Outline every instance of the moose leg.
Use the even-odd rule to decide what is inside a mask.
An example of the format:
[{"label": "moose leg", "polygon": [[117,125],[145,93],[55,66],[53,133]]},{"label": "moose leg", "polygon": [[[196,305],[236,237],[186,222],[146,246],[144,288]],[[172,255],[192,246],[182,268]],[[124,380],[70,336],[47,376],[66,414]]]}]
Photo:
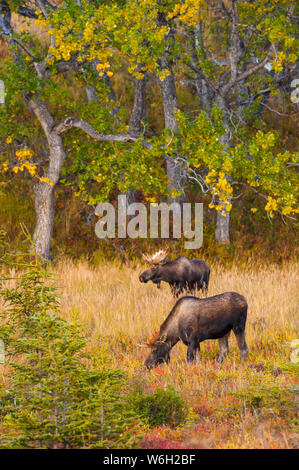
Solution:
[{"label": "moose leg", "polygon": [[175,294],[176,288],[176,286],[174,282],[169,282],[169,287],[170,285],[171,292],[174,297],[176,297],[176,292]]},{"label": "moose leg", "polygon": [[187,284],[187,286],[186,290],[189,290],[190,294],[195,296],[196,294],[196,284],[195,282],[191,282]]},{"label": "moose leg", "polygon": [[194,352],[197,348],[198,344],[195,340],[191,340],[188,345],[187,356],[187,360],[188,362],[192,362],[194,359]]},{"label": "moose leg", "polygon": [[198,344],[197,349],[196,347],[195,354],[196,361],[199,365],[200,363],[200,344]]},{"label": "moose leg", "polygon": [[205,282],[202,288],[202,291],[204,296],[207,297],[208,293],[208,284],[206,283]]},{"label": "moose leg", "polygon": [[174,285],[173,290],[173,294],[175,298],[179,297],[179,296],[183,291],[185,287],[185,283],[183,282],[175,282]]},{"label": "moose leg", "polygon": [[239,349],[240,349],[241,359],[245,361],[247,359],[248,351],[248,347],[246,343],[245,336],[245,330],[244,330],[240,332],[234,332],[236,337]]},{"label": "moose leg", "polygon": [[204,295],[207,297],[208,293],[209,280],[210,274],[209,274],[205,277],[204,281],[204,285],[203,290]]},{"label": "moose leg", "polygon": [[186,290],[188,289],[187,284],[183,282],[179,282],[178,285],[178,295],[182,293],[183,293],[184,290],[186,289]]},{"label": "moose leg", "polygon": [[228,354],[229,350],[228,340],[230,333],[229,331],[228,333],[221,338],[218,339],[219,347],[219,355],[217,359],[218,364],[219,363],[222,363],[224,358]]},{"label": "moose leg", "polygon": [[204,281],[202,282],[200,287],[201,287],[203,295],[206,297],[207,297],[208,293],[208,282],[206,280],[202,280]]},{"label": "moose leg", "polygon": [[176,282],[173,282],[172,284],[172,288],[171,286],[173,296],[176,298],[179,296],[179,292],[178,285]]}]

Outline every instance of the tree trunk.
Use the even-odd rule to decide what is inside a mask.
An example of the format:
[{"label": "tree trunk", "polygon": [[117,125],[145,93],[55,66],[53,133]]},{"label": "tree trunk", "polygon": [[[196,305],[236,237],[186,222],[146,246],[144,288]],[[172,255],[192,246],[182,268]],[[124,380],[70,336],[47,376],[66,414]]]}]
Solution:
[{"label": "tree trunk", "polygon": [[230,244],[230,235],[229,231],[230,223],[230,212],[223,210],[224,214],[226,215],[222,215],[222,211],[218,211],[217,212],[216,228],[215,233],[215,239],[218,243],[219,242],[227,244]]},{"label": "tree trunk", "polygon": [[[144,77],[141,79],[134,78],[134,99],[133,106],[129,122],[129,134],[137,138],[141,135],[141,125],[142,121],[145,117],[146,110],[145,105],[146,84],[147,78],[145,74]],[[134,189],[132,187],[126,194],[126,207],[135,202],[136,201]]]},{"label": "tree trunk", "polygon": [[[216,225],[215,234],[215,241],[222,243],[230,244],[230,234],[229,230],[230,226],[230,212],[228,212],[225,208],[217,211]],[[231,200],[227,200],[228,204]],[[222,214],[223,211],[225,215]]]},{"label": "tree trunk", "polygon": [[192,70],[194,74],[194,82],[199,102],[199,107],[205,109],[209,116],[212,106],[212,102],[214,97],[214,93],[210,84],[203,75],[201,69],[197,67],[200,62],[198,56],[202,54],[205,60],[206,56],[202,32],[202,23],[201,21],[190,31],[192,39],[192,57],[191,61],[192,65]]},{"label": "tree trunk", "polygon": [[134,99],[133,106],[129,122],[129,132],[131,136],[138,137],[141,133],[141,125],[142,121],[145,117],[146,111],[145,106],[146,80],[146,74],[142,79],[134,78]]},{"label": "tree trunk", "polygon": [[95,87],[88,85],[86,85],[86,89],[87,101],[90,102],[94,101],[98,101],[98,98]]},{"label": "tree trunk", "polygon": [[54,220],[54,189],[48,184],[39,182],[34,185],[35,204],[36,222],[33,238],[34,249],[37,254],[46,260],[50,260],[50,251]]},{"label": "tree trunk", "polygon": [[44,173],[44,177],[50,180],[47,182],[39,182],[34,185],[36,220],[36,225],[33,237],[36,253],[46,260],[50,260],[50,251],[54,222],[54,194],[55,188],[59,180],[61,172],[61,168],[65,159],[65,152],[62,140],[62,138],[58,135],[54,133],[47,137],[50,149],[49,164],[48,170]]},{"label": "tree trunk", "polygon": [[47,181],[40,181],[34,185],[36,222],[33,238],[34,248],[36,253],[45,260],[49,260],[54,221],[54,191],[60,177],[61,169],[66,156],[62,139],[60,135],[54,131],[54,121],[45,104],[41,100],[30,101],[29,105],[40,123],[46,136],[49,149],[49,165],[47,170],[43,176]]},{"label": "tree trunk", "polygon": [[[222,211],[217,211],[216,225],[215,234],[215,241],[222,243],[230,244],[230,235],[229,231],[230,225],[230,213],[225,209],[220,210]],[[228,119],[226,111],[226,105],[225,100],[222,95],[218,95],[215,100],[215,104],[220,107],[224,115],[223,122],[226,132],[220,139],[226,148],[228,148],[230,144],[230,131]],[[225,175],[227,180],[231,180],[231,175]],[[231,203],[230,198],[226,203]],[[224,215],[221,213],[224,212]]]},{"label": "tree trunk", "polygon": [[[177,108],[178,104],[175,80],[171,64],[167,58],[167,53],[165,53],[161,60],[161,69],[165,70],[169,73],[164,80],[160,80],[164,116],[165,128],[170,130],[174,135],[177,130],[178,125],[175,116],[175,109]],[[170,157],[166,159],[166,169],[169,182],[168,187],[169,194],[168,199],[168,203],[177,202],[181,202],[185,201],[185,196],[184,191],[180,196],[172,197],[171,193],[178,190],[183,192],[184,188],[183,167]]]}]

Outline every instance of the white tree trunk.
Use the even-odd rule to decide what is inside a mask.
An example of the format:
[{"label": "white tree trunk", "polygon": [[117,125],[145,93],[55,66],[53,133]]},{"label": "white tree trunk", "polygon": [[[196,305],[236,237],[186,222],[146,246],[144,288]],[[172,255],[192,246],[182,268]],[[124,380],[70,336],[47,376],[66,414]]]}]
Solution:
[{"label": "white tree trunk", "polygon": [[[224,209],[217,211],[216,225],[215,234],[215,240],[221,243],[230,244],[230,234],[229,230],[230,226],[230,212]],[[228,119],[226,111],[226,105],[225,100],[222,95],[217,95],[215,101],[216,105],[222,109],[224,115],[223,122],[224,126],[226,130],[225,134],[220,139],[226,148],[228,148],[230,144],[230,131]],[[231,175],[226,175],[227,180],[231,181]],[[231,202],[230,198],[227,203]],[[225,214],[223,216],[222,212]]]},{"label": "white tree trunk", "polygon": [[37,254],[45,260],[49,260],[54,221],[54,195],[55,187],[59,180],[62,166],[66,156],[62,139],[60,135],[55,130],[54,121],[45,104],[41,100],[30,101],[29,104],[40,123],[44,131],[49,148],[49,166],[43,177],[49,181],[40,181],[34,185],[35,202],[36,224],[33,237],[34,249]]},{"label": "white tree trunk", "polygon": [[226,215],[222,215],[221,211],[217,211],[216,229],[215,232],[215,240],[218,242],[228,244],[230,243],[230,235],[229,231],[230,223],[230,212],[223,210]]},{"label": "white tree trunk", "polygon": [[46,260],[50,260],[50,251],[54,220],[54,189],[48,184],[39,182],[34,185],[35,204],[36,222],[33,237],[34,251],[41,257]]}]

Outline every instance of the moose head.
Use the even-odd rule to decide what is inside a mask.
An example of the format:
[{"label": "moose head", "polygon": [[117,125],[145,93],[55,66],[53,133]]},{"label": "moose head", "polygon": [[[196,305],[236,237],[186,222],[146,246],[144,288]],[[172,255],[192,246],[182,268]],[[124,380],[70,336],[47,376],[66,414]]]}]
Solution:
[{"label": "moose head", "polygon": [[140,274],[139,278],[140,282],[146,283],[150,280],[156,281],[155,280],[155,279],[158,275],[158,268],[164,265],[167,261],[168,253],[164,250],[160,250],[151,256],[144,254],[142,256],[145,261],[149,263],[152,267],[152,268],[145,271]]}]

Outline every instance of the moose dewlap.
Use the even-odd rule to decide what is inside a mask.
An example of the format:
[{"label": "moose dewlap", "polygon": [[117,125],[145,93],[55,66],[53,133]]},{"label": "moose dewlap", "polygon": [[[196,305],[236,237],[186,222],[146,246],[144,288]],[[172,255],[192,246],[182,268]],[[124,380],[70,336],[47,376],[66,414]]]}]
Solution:
[{"label": "moose dewlap", "polygon": [[228,343],[228,338],[232,329],[236,336],[242,359],[247,359],[248,349],[245,339],[245,327],[247,315],[247,303],[245,298],[240,294],[233,292],[227,292],[222,294],[202,299],[191,296],[182,297],[175,305],[166,319],[161,326],[158,334],[152,340],[144,345],[152,349],[151,353],[146,360],[145,364],[149,369],[163,362],[169,362],[170,358],[170,351],[175,344],[180,340],[188,347],[187,354],[187,361],[200,360],[200,343],[205,340],[210,339],[218,339],[219,343],[219,353],[218,362],[222,362],[229,350]]}]

